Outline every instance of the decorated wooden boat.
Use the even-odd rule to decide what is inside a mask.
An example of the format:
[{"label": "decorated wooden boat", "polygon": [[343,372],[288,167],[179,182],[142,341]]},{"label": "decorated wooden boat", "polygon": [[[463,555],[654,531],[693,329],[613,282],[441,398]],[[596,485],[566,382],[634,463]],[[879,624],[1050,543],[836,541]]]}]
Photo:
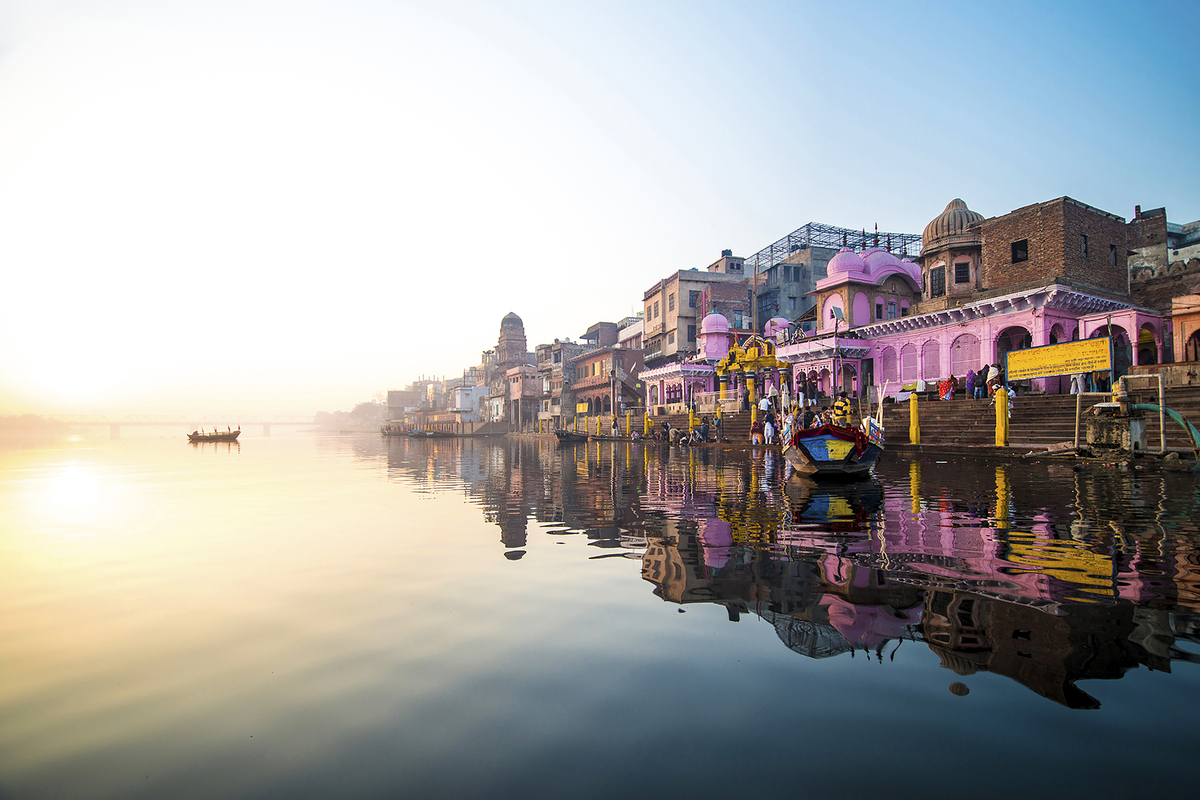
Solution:
[{"label": "decorated wooden boat", "polygon": [[237,440],[241,432],[240,428],[232,431],[204,433],[196,431],[187,434],[189,442],[197,443],[204,442],[233,442]]},{"label": "decorated wooden boat", "polygon": [[784,456],[797,474],[816,479],[843,480],[856,480],[866,477],[884,449],[884,433],[881,402],[877,417],[865,416],[859,429],[835,424],[828,424],[815,428],[796,430],[784,450]]},{"label": "decorated wooden boat", "polygon": [[853,480],[866,477],[883,449],[882,435],[877,442],[862,430],[835,425],[824,425],[820,427],[796,431],[783,454],[798,474],[818,479]]}]

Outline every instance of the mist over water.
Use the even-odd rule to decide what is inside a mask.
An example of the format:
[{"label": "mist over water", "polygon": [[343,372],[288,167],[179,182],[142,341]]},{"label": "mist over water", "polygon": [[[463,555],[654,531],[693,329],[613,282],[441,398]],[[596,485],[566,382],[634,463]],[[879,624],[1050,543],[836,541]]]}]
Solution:
[{"label": "mist over water", "polygon": [[1200,495],[1194,475],[1074,473],[1067,467],[977,461],[884,459],[872,481],[841,488],[785,480],[785,465],[775,452],[597,443],[560,447],[548,441],[387,439],[369,435],[257,434],[237,444],[203,444],[138,435],[0,448],[0,795],[16,797],[722,796],[769,794],[1011,797],[1181,790],[1190,784],[1200,657]]}]

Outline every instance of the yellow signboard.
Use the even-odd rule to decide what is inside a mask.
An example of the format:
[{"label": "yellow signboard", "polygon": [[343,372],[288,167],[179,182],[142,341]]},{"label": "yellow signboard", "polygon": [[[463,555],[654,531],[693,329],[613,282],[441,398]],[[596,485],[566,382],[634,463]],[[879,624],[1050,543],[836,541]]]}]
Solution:
[{"label": "yellow signboard", "polygon": [[582,414],[586,415],[588,412],[588,403],[584,402],[580,403],[577,403],[576,412],[578,414]]},{"label": "yellow signboard", "polygon": [[1090,372],[1111,369],[1110,337],[1101,337],[1080,341],[1050,345],[1010,352],[1007,354],[1006,377],[1009,382],[1031,378]]}]

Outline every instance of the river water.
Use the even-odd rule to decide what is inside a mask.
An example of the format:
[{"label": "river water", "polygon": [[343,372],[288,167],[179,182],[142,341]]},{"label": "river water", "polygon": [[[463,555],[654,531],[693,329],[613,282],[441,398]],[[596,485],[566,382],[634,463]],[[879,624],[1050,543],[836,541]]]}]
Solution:
[{"label": "river water", "polygon": [[1107,797],[1189,791],[1200,730],[1200,487],[1191,474],[1070,470],[1069,466],[884,456],[873,480],[842,489],[789,480],[776,453],[714,448],[669,451],[654,445],[296,435],[265,438],[248,435],[240,445],[187,445],[180,437],[24,443],[0,450],[0,797],[743,797]]}]

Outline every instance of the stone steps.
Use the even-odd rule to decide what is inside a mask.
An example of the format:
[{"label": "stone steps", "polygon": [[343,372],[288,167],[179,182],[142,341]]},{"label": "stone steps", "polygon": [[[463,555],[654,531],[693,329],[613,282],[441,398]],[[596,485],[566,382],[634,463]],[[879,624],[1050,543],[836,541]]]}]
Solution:
[{"label": "stone steps", "polygon": [[[920,403],[918,408],[922,444],[957,444],[967,446],[992,446],[995,440],[995,410],[990,401],[957,399],[950,401],[930,401]],[[1076,399],[1074,395],[1027,395],[1014,398],[1008,438],[1011,444],[1047,446],[1074,439]],[[1200,386],[1168,389],[1164,404],[1200,428]],[[885,405],[885,424],[888,443],[908,443],[909,411],[907,403]],[[1191,441],[1181,426],[1168,418],[1166,442],[1167,448],[1191,448]],[[1159,440],[1158,415],[1146,414],[1148,449],[1157,449]],[[1141,402],[1157,403],[1157,392],[1136,392],[1136,399]],[[1084,409],[1104,398],[1088,396],[1083,399]]]}]

